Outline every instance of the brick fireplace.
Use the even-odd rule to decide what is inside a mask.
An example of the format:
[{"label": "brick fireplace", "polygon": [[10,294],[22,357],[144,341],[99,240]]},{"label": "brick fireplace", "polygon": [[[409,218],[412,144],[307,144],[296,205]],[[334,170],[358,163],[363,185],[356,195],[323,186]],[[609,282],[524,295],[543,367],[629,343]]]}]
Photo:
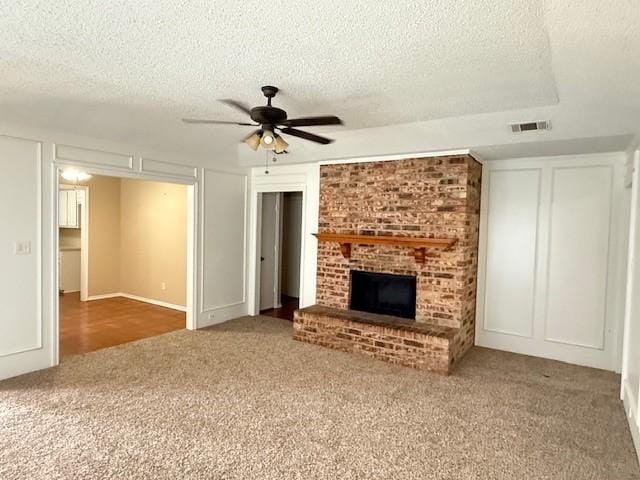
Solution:
[{"label": "brick fireplace", "polygon": [[[294,338],[350,351],[357,351],[394,362],[448,374],[474,342],[474,329],[480,196],[481,165],[469,155],[456,155],[377,162],[327,165],[321,167],[319,229],[318,253],[316,306],[298,311],[294,323]],[[415,320],[349,310],[352,271],[415,277]],[[441,246],[434,244],[423,248],[413,244],[421,239],[450,242]],[[336,235],[352,235],[341,243],[332,240]],[[393,244],[396,239],[404,240],[406,244]],[[361,237],[371,237],[371,243]]]}]

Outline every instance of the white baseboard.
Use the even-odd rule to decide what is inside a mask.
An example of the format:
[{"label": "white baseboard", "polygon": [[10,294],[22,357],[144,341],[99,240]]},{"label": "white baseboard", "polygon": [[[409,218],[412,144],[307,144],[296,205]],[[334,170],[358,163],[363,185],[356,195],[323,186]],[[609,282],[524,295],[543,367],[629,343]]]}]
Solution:
[{"label": "white baseboard", "polygon": [[139,296],[121,292],[117,292],[119,293],[114,293],[98,295],[90,296],[87,299],[88,301],[106,299],[110,298],[121,297],[139,301],[180,311],[184,312],[188,311],[187,310],[186,306],[179,305]]},{"label": "white baseboard", "polygon": [[637,417],[638,413],[637,408],[637,404],[635,396],[631,391],[627,382],[623,380],[623,385],[622,389],[623,395],[623,402],[633,442],[639,462],[640,462],[640,423]]},{"label": "white baseboard", "polygon": [[184,312],[188,311],[187,310],[186,306],[179,305],[148,298],[143,297],[126,293],[119,293],[119,296],[126,298],[156,305]]},{"label": "white baseboard", "polygon": [[118,297],[123,295],[120,293],[110,293],[108,294],[93,295],[87,297],[87,301],[89,301],[105,299]]},{"label": "white baseboard", "polygon": [[64,290],[63,288],[62,292],[63,294],[70,293],[76,293],[81,291],[79,289],[75,290]]}]

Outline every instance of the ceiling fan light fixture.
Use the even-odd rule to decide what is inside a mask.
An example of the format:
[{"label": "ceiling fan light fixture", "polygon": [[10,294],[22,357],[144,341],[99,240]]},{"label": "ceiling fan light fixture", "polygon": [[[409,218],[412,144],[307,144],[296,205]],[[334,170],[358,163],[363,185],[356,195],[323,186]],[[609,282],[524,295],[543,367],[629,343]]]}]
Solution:
[{"label": "ceiling fan light fixture", "polygon": [[262,136],[260,143],[262,147],[268,150],[274,150],[276,146],[276,140],[275,135],[273,131],[267,130],[265,130]]},{"label": "ceiling fan light fixture", "polygon": [[252,150],[257,151],[257,150],[261,143],[261,136],[262,136],[260,131],[257,131],[246,137],[244,141]]},{"label": "ceiling fan light fixture", "polygon": [[61,177],[65,180],[74,182],[85,181],[91,178],[91,175],[85,172],[74,169],[66,169],[61,173]]},{"label": "ceiling fan light fixture", "polygon": [[282,153],[289,147],[289,145],[280,135],[276,135],[275,138],[275,149],[274,149],[277,154]]}]

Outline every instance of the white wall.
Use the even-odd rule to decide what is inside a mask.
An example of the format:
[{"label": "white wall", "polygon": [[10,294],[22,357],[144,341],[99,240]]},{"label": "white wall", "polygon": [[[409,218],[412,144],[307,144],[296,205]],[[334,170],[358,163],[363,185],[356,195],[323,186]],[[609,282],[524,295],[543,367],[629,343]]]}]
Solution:
[{"label": "white wall", "polygon": [[[190,198],[197,231],[189,233],[194,269],[188,281],[189,293],[187,303],[194,307],[190,326],[198,328],[246,314],[247,310],[246,280],[247,172],[233,168],[236,154],[232,151],[218,153],[229,156],[229,172],[209,169],[212,160],[184,157],[174,152],[155,152],[139,147],[72,135],[67,133],[36,129],[0,122],[0,163],[4,172],[0,180],[0,194],[3,198],[0,214],[3,226],[0,235],[0,379],[58,364],[56,315],[58,303],[55,267],[57,260],[56,210],[57,198],[57,168],[73,165],[95,174],[183,183],[195,186]],[[13,255],[14,242],[31,242],[31,255]]]},{"label": "white wall", "polygon": [[628,170],[632,172],[631,217],[631,224],[629,232],[629,259],[627,277],[625,315],[625,335],[624,342],[621,396],[623,400],[636,450],[640,460],[640,419],[639,415],[640,389],[640,150],[636,150],[628,159],[632,167]]},{"label": "white wall", "polygon": [[479,262],[479,283],[476,334],[477,345],[619,371],[621,356],[620,345],[623,311],[628,198],[624,188],[624,154],[601,154],[595,155],[484,162]]}]

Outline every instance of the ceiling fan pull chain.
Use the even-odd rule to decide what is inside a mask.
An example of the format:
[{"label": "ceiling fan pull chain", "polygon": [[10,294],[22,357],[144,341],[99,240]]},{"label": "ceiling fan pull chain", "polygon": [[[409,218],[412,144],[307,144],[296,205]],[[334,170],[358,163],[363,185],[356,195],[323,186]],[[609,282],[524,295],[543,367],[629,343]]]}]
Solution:
[{"label": "ceiling fan pull chain", "polygon": [[269,174],[268,166],[268,162],[269,152],[268,150],[265,150],[265,174]]}]

